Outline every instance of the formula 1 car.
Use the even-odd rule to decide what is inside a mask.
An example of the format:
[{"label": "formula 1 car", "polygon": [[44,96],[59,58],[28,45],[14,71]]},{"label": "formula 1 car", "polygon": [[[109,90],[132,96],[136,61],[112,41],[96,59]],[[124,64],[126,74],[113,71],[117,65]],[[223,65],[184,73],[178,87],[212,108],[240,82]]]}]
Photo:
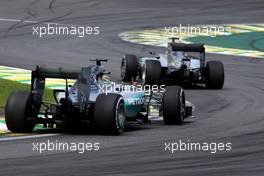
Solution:
[{"label": "formula 1 car", "polygon": [[[185,101],[185,95],[183,89],[177,86],[171,86],[164,88],[166,92],[152,92],[148,95],[143,91],[132,91],[135,87],[131,85],[126,85],[116,84],[108,79],[110,73],[100,63],[108,60],[95,60],[97,64],[81,68],[43,67],[38,66],[36,70],[32,71],[31,91],[15,91],[11,93],[7,101],[5,112],[6,123],[9,130],[13,132],[31,132],[36,124],[56,124],[59,126],[66,126],[60,124],[67,124],[69,125],[82,122],[90,124],[99,132],[110,134],[118,134],[122,133],[126,124],[131,121],[141,120],[142,122],[148,120],[150,110],[149,109],[150,106],[158,108],[159,115],[163,115],[165,124],[180,124],[187,117],[192,116],[193,106],[190,102]],[[43,94],[45,86],[45,78],[56,78],[65,79],[65,89],[59,90],[54,90],[54,103],[43,102]],[[73,79],[77,81],[71,86],[69,86],[68,79]]]},{"label": "formula 1 car", "polygon": [[[190,44],[178,43],[174,41],[178,38],[172,38],[172,42],[168,42],[168,50],[166,54],[159,54],[158,56],[144,57],[139,58],[134,55],[126,55],[122,58],[121,67],[121,77],[124,82],[128,82],[132,80],[140,80],[144,84],[152,84],[181,85],[206,84],[206,88],[213,89],[222,89],[224,82],[225,77],[223,64],[219,61],[209,61],[205,64],[205,49],[203,44]],[[155,56],[155,53],[151,52],[149,53]]]}]

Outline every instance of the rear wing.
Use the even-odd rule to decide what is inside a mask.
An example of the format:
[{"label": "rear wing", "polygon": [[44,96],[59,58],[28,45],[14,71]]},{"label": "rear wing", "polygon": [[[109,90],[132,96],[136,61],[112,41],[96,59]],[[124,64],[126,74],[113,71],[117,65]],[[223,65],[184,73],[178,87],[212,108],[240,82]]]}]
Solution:
[{"label": "rear wing", "polygon": [[74,67],[70,68],[60,67],[53,67],[41,66],[37,66],[36,70],[32,71],[32,79],[34,75],[34,77],[45,78],[49,78],[66,79],[78,79],[79,75],[82,73],[82,68]]},{"label": "rear wing", "polygon": [[204,75],[204,69],[202,68],[205,68],[205,49],[204,44],[192,44],[178,43],[174,42],[175,38],[174,40],[173,38],[173,42],[169,43],[169,47],[170,47],[172,51],[187,52],[196,52],[200,53],[200,66],[201,70],[200,70],[202,75]]},{"label": "rear wing", "polygon": [[205,48],[203,44],[193,44],[177,43],[170,43],[170,45],[172,49],[172,51],[176,51],[191,52],[198,52],[203,53],[205,52]]},{"label": "rear wing", "polygon": [[[74,67],[70,68],[60,67],[54,67],[38,66],[35,68],[37,69],[32,71],[31,78],[31,85],[32,99],[35,105],[39,107],[41,106],[43,94],[44,94],[45,84],[45,78],[65,79],[65,84],[66,88],[65,93],[66,101],[68,101],[68,94],[69,96],[68,87],[68,79],[74,79],[78,80],[77,88],[78,90],[78,98],[80,103],[84,99],[89,100],[90,91],[91,77],[91,68],[89,67]],[[87,102],[83,103],[77,104],[81,111],[84,111],[87,106]],[[55,93],[54,96],[55,98]]]}]

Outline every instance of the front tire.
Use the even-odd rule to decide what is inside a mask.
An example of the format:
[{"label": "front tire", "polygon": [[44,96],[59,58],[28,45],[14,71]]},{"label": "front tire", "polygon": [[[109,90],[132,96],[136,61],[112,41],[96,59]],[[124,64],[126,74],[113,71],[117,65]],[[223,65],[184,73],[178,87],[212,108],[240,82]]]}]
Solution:
[{"label": "front tire", "polygon": [[10,131],[17,133],[23,133],[32,132],[33,129],[36,123],[37,114],[33,109],[32,101],[31,97],[31,93],[27,91],[13,91],[8,98],[5,110],[5,119],[7,127]]},{"label": "front tire", "polygon": [[167,86],[163,95],[162,109],[163,111],[163,117],[165,124],[169,125],[180,124],[184,121],[185,115],[185,96],[184,92],[182,88],[178,86]]},{"label": "front tire", "polygon": [[94,114],[94,120],[96,128],[101,132],[111,134],[118,135],[122,133],[124,129],[125,125],[126,118],[125,115],[125,108],[124,101],[121,95],[112,93],[110,94],[101,94],[97,97],[95,105]]},{"label": "front tire", "polygon": [[225,76],[224,71],[224,67],[222,63],[223,62],[217,61],[208,61],[206,65],[205,71],[206,81],[207,79],[206,86],[209,89],[221,89],[223,88]]},{"label": "front tire", "polygon": [[145,85],[156,85],[160,84],[161,76],[161,65],[159,61],[155,60],[146,60],[143,66],[142,71],[142,84]]},{"label": "front tire", "polygon": [[136,56],[134,55],[126,55],[122,58],[121,65],[121,75],[122,81],[127,82],[131,81],[136,79],[138,70],[138,60]]}]

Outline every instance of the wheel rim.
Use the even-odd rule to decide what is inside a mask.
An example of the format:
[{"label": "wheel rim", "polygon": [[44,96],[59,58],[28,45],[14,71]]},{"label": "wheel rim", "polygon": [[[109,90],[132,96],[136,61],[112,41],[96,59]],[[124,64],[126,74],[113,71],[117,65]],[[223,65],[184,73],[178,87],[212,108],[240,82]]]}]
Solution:
[{"label": "wheel rim", "polygon": [[27,125],[28,126],[35,126],[37,120],[36,115],[37,117],[37,113],[38,111],[33,107],[31,97],[30,97],[27,103],[27,107],[25,113],[25,118],[26,116],[25,122]]},{"label": "wheel rim", "polygon": [[126,116],[125,118],[124,103],[120,101],[122,101],[122,99],[120,99],[116,110],[116,121],[117,129],[121,132],[123,131],[125,124]]},{"label": "wheel rim", "polygon": [[145,81],[146,79],[146,64],[144,64],[142,72],[142,83],[143,85],[147,82]]},{"label": "wheel rim", "polygon": [[181,90],[180,95],[180,115],[181,121],[183,121],[185,116],[185,96],[183,90]]},{"label": "wheel rim", "polygon": [[125,59],[122,60],[121,71],[121,76],[123,80],[125,78],[126,68],[126,63]]}]

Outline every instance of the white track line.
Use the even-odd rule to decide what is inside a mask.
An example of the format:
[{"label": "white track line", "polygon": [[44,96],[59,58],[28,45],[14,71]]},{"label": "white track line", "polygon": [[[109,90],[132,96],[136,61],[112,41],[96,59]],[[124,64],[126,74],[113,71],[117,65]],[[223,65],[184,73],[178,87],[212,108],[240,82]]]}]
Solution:
[{"label": "white track line", "polygon": [[30,23],[39,23],[36,21],[31,21],[25,20],[25,21],[17,19],[4,18],[0,18],[0,21],[13,22],[17,22]]},{"label": "white track line", "polygon": [[38,135],[24,136],[12,137],[4,138],[0,138],[0,142],[5,141],[19,140],[26,139],[39,138],[46,137],[57,136],[62,134],[40,134],[42,135]]},{"label": "white track line", "polygon": [[82,25],[67,24],[56,23],[52,22],[40,22],[36,21],[24,20],[17,19],[7,18],[0,18],[0,21],[13,22],[29,23],[34,24],[40,23],[43,24],[49,24],[56,25],[71,26],[75,26],[79,27],[77,26],[81,27]]}]

